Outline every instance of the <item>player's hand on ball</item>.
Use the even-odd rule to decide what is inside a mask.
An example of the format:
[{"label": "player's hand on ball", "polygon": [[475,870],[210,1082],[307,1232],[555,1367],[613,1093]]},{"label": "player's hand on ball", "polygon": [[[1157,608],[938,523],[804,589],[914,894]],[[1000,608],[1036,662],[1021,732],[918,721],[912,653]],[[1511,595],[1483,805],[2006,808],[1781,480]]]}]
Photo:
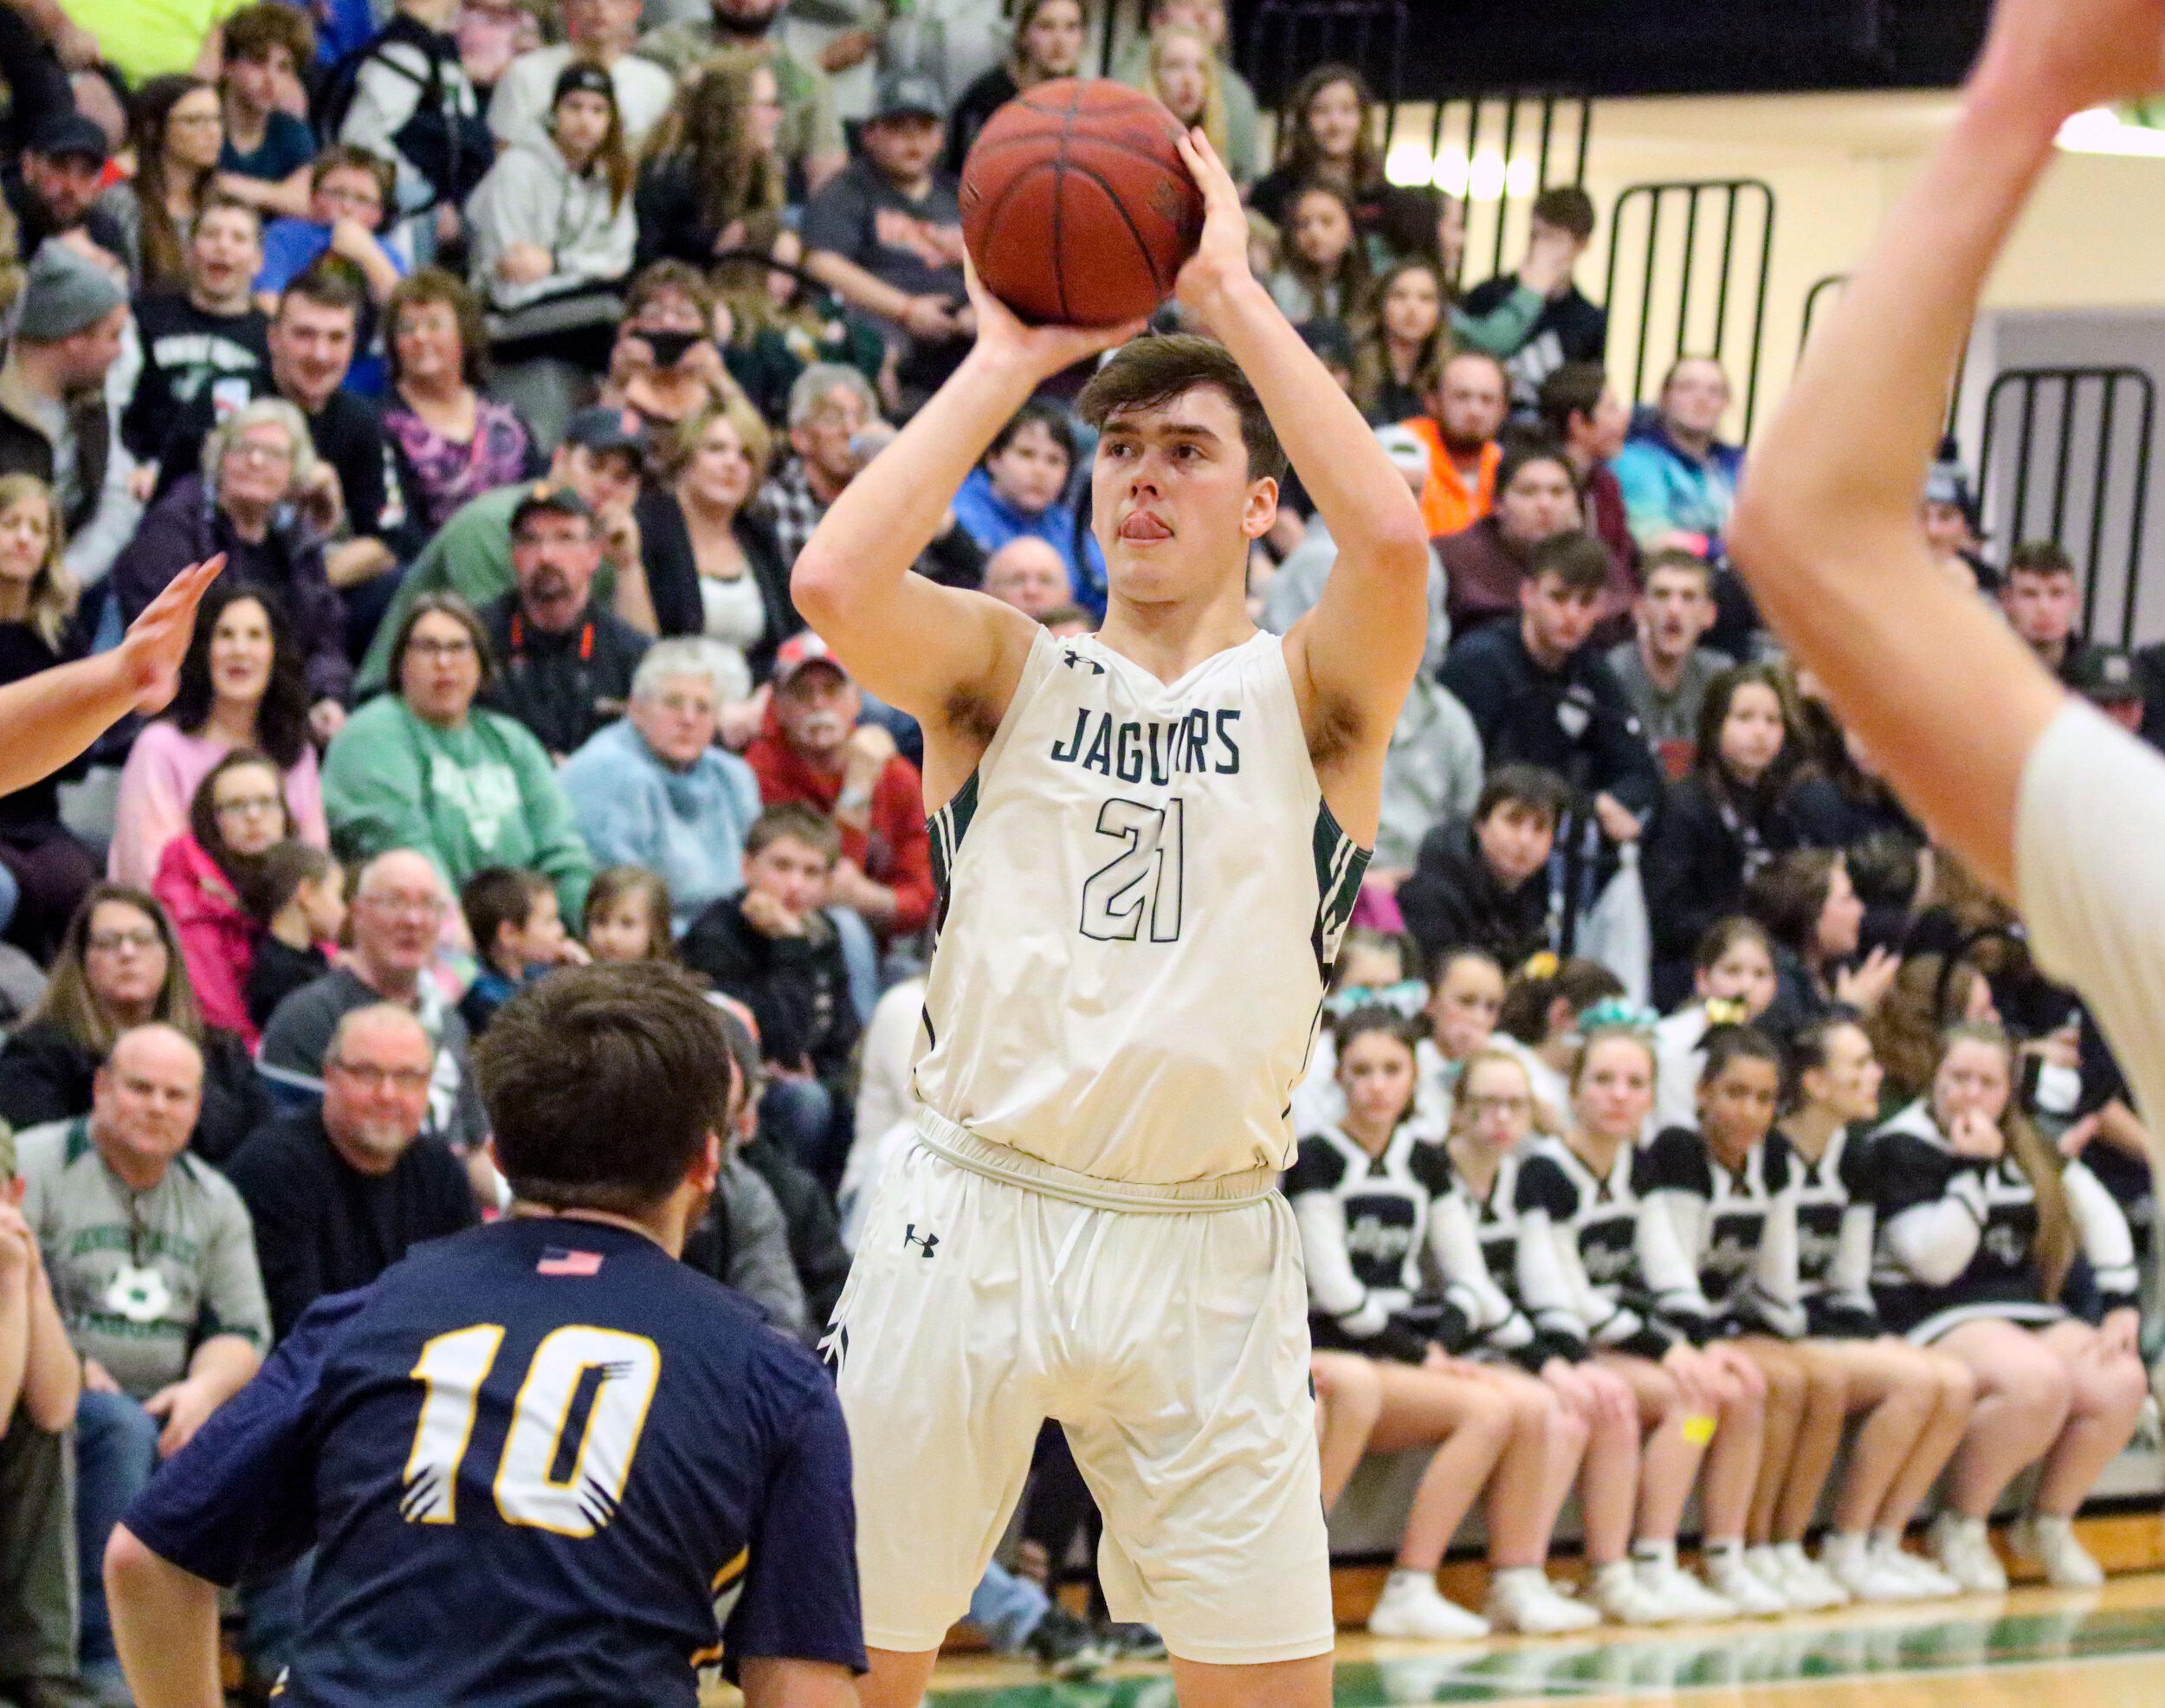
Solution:
[{"label": "player's hand on ball", "polygon": [[1182,267],[1175,282],[1175,294],[1181,306],[1207,320],[1209,306],[1227,288],[1254,278],[1247,258],[1250,236],[1247,216],[1233,178],[1206,137],[1198,128],[1175,139],[1176,146],[1204,197],[1205,218],[1196,251]]},{"label": "player's hand on ball", "polygon": [[1147,322],[1140,319],[1113,327],[1090,327],[1026,325],[982,284],[966,252],[964,260],[966,283],[977,327],[976,351],[982,358],[1019,366],[1035,379],[1046,378],[1137,335]]}]

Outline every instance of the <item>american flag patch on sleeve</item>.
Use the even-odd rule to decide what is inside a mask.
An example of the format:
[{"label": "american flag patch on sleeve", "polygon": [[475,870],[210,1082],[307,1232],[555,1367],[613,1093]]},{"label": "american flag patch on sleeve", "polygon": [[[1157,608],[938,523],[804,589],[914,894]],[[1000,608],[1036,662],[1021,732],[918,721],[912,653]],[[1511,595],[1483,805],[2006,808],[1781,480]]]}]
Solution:
[{"label": "american flag patch on sleeve", "polygon": [[590,1277],[598,1274],[603,1262],[603,1255],[598,1252],[551,1246],[545,1249],[536,1266],[536,1273],[545,1276]]}]

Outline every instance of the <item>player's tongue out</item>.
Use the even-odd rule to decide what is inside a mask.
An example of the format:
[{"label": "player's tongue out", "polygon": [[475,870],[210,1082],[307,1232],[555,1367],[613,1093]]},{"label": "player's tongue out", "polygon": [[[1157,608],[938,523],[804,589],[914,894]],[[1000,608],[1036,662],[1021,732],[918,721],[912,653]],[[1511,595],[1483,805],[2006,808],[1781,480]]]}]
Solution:
[{"label": "player's tongue out", "polygon": [[1121,521],[1119,536],[1126,540],[1141,541],[1166,540],[1172,537],[1173,530],[1148,511],[1136,511]]}]

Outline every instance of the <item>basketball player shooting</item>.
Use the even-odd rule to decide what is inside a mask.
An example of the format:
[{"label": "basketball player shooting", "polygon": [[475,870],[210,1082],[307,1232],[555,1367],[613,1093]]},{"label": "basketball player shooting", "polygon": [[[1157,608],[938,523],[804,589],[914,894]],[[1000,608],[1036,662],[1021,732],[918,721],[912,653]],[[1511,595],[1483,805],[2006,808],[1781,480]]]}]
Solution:
[{"label": "basketball player shooting", "polygon": [[[1044,379],[1140,330],[1027,327],[970,275],[979,337],[959,371],[834,504],[794,567],[795,602],[859,681],[921,720],[943,919],[919,1040],[917,1142],[881,1184],[830,1339],[853,1442],[871,1708],[914,1708],[1020,1492],[1042,1420],[1060,1420],[1107,1520],[1099,1567],[1113,1614],[1160,1628],[1186,1708],[1327,1703],[1333,1627],[1307,1365],[1306,1301],[1296,1227],[1275,1184],[1294,1147],[1286,1113],[1378,822],[1382,757],[1424,645],[1427,540],[1408,489],[1358,412],[1249,272],[1246,221],[1231,176],[1197,132],[1179,144],[1206,207],[1199,248],[1177,275],[1178,301],[1216,336],[1135,338],[1095,376],[1079,406],[1102,432],[1092,475],[1092,526],[1107,559],[1110,604],[1099,635],[1058,642],[1016,610],[909,573],[957,488],[1001,426]],[[1276,513],[1282,443],[1340,546],[1322,600],[1283,638],[1257,631],[1245,609],[1246,559]]]},{"label": "basketball player shooting", "polygon": [[2165,4],[2159,0],[2001,0],[1953,130],[1900,202],[1809,350],[1778,417],[1755,451],[1731,529],[1732,548],[1765,615],[1927,825],[2021,911],[2041,964],[2080,989],[2128,1074],[2156,1148],[2165,1093],[2165,760],[2064,691],[2000,618],[1935,570],[1916,520],[1928,463],[1986,275],[2052,154],[2058,128],[2071,113],[2165,87]]}]

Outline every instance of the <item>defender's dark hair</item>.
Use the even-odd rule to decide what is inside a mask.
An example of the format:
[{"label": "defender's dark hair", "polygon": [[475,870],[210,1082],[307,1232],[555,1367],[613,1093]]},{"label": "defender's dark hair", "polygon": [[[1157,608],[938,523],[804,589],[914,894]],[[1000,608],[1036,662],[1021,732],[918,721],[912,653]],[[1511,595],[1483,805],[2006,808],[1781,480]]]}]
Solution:
[{"label": "defender's dark hair", "polygon": [[1285,455],[1251,383],[1223,345],[1193,334],[1146,334],[1122,346],[1091,378],[1077,399],[1076,411],[1082,419],[1102,432],[1113,417],[1162,407],[1199,385],[1219,389],[1237,412],[1251,480],[1266,477],[1283,482],[1288,467]]},{"label": "defender's dark hair", "polygon": [[738,1077],[721,1014],[692,976],[664,963],[645,962],[565,968],[527,986],[502,1007],[473,1051],[479,1087],[492,1127],[496,1155],[516,1198],[558,1209],[580,1207],[621,1214],[643,1215],[669,1196],[699,1161],[709,1136],[726,1132]]}]

